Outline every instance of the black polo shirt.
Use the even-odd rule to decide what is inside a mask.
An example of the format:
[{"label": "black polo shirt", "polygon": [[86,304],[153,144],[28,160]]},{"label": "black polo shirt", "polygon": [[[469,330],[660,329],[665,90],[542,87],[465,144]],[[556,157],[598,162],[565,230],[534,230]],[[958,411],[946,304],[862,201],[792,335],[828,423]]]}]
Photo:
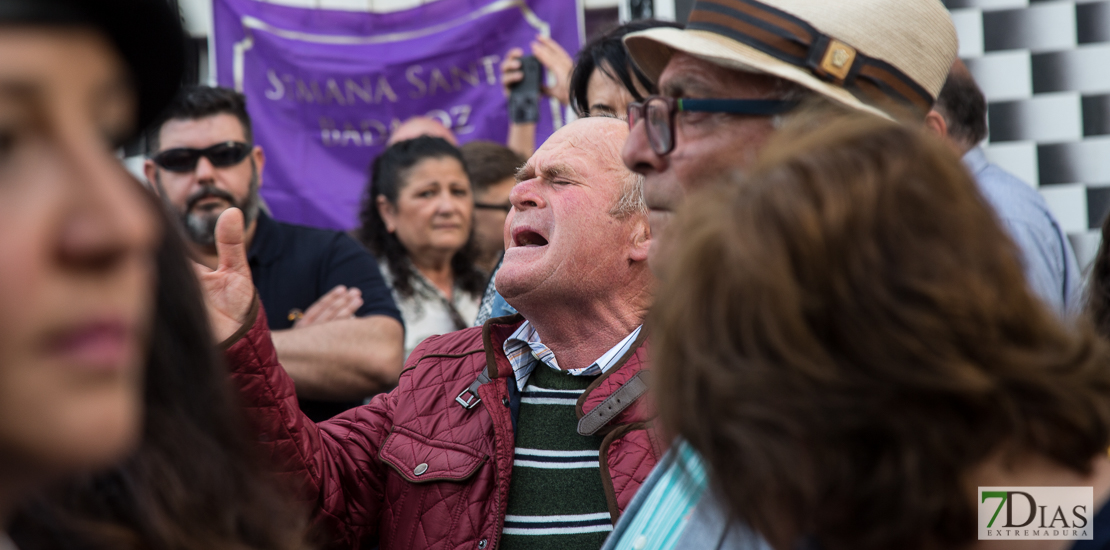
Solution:
[{"label": "black polo shirt", "polygon": [[[348,235],[341,232],[304,227],[275,221],[264,213],[260,213],[248,257],[254,283],[266,312],[271,330],[289,329],[294,324],[289,315],[295,310],[305,311],[323,295],[338,285],[360,288],[364,303],[355,316],[385,315],[403,322],[392,296],[381,275],[375,257]],[[309,400],[300,400],[301,408],[313,421],[321,421],[362,403]]]}]

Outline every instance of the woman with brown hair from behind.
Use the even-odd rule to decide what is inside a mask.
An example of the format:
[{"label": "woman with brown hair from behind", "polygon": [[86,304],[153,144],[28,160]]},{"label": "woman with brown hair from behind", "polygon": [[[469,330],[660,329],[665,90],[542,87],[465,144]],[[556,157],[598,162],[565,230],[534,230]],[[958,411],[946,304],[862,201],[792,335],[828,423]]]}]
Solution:
[{"label": "woman with brown hair from behind", "polygon": [[[1110,491],[1110,354],[1089,324],[1066,326],[1031,294],[1022,275],[1018,254],[957,159],[938,142],[917,131],[878,120],[844,117],[783,129],[745,179],[694,199],[674,222],[675,253],[665,270],[654,311],[657,398],[665,430],[684,439],[703,459],[720,503],[778,550],[806,547],[824,550],[1014,548],[1015,541],[977,541],[977,486],[1093,486],[1096,513],[1090,513],[1095,538],[1110,536],[1110,512],[1104,504]],[[1067,549],[1091,541],[1020,541],[1021,548]]]}]

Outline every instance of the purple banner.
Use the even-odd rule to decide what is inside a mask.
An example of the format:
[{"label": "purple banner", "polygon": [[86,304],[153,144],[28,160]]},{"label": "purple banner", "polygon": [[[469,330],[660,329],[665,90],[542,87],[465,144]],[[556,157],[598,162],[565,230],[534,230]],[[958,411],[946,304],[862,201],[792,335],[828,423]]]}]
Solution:
[{"label": "purple banner", "polygon": [[[214,43],[217,83],[240,90],[247,96],[256,142],[264,148],[267,157],[261,193],[277,219],[312,226],[344,230],[355,227],[370,163],[382,150],[393,127],[413,115],[436,117],[456,133],[462,143],[480,138],[504,143],[508,127],[506,100],[500,88],[498,64],[512,46],[525,49],[537,34],[548,34],[572,54],[581,46],[579,11],[574,0],[440,0],[408,10],[388,14],[290,7],[253,0],[214,0]],[[561,112],[543,102],[536,143],[541,143],[561,121]]]}]

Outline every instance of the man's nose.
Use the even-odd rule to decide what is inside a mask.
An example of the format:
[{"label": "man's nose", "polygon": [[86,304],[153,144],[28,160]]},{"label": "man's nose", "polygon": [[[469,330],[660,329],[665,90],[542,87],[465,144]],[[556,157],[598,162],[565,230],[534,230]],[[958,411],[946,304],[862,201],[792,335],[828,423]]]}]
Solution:
[{"label": "man's nose", "polygon": [[631,129],[622,151],[622,160],[629,169],[640,174],[657,173],[664,171],[667,166],[667,158],[657,155],[652,149],[647,138],[645,121],[637,121]]},{"label": "man's nose", "polygon": [[210,160],[202,155],[198,160],[194,171],[197,181],[214,181],[215,169]]},{"label": "man's nose", "polygon": [[509,200],[516,211],[521,211],[531,208],[543,208],[546,204],[539,188],[542,181],[538,178],[531,179],[517,183],[512,189],[509,196]]}]

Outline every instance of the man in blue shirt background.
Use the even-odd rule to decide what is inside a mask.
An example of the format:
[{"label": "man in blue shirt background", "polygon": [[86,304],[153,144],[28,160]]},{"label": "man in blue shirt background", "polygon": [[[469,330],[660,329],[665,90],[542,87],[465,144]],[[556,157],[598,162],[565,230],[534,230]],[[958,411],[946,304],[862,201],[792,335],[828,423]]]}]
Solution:
[{"label": "man in blue shirt background", "polygon": [[942,136],[962,155],[965,164],[974,177],[982,194],[994,209],[1002,224],[1021,252],[1024,272],[1031,287],[1044,301],[1061,314],[1076,314],[1080,307],[1081,273],[1069,242],[1042,196],[1029,185],[987,160],[979,145],[987,136],[987,109],[985,97],[965,65],[957,59],[933,109],[926,118],[926,124]]}]

